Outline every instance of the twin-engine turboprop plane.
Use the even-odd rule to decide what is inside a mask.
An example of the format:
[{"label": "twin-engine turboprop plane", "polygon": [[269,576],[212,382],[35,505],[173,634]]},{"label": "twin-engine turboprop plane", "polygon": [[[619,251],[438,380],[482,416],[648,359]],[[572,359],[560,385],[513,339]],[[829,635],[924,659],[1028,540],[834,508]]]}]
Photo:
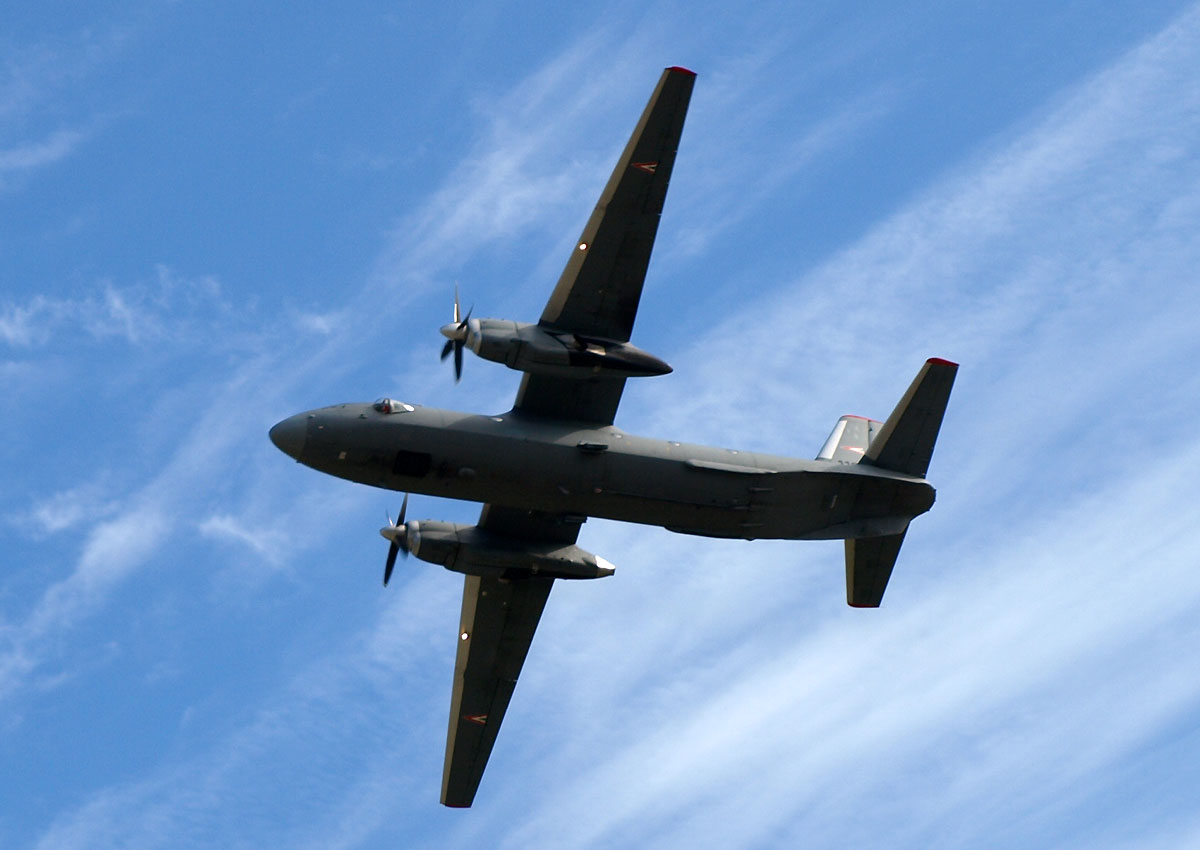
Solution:
[{"label": "twin-engine turboprop plane", "polygon": [[934,491],[924,478],[957,368],[947,360],[929,359],[886,422],[843,416],[813,461],[679,443],[630,435],[612,425],[626,379],[670,373],[666,363],[629,342],[695,76],[683,67],[665,69],[537,324],[460,317],[457,295],[442,359],[454,354],[456,376],[461,375],[463,348],[525,373],[512,410],[492,417],[420,407],[391,399],[317,409],[285,419],[270,430],[272,442],[299,462],[335,476],[378,487],[484,503],[476,526],[407,518],[407,494],[398,520],[380,530],[390,544],[384,576],[386,586],[400,551],[465,575],[441,801],[457,808],[471,805],[554,579],[595,579],[613,574],[613,564],[575,545],[580,526],[590,516],[661,526],[676,532],[726,538],[845,539],[847,599],[855,607],[878,607],[910,521],[933,506]]}]

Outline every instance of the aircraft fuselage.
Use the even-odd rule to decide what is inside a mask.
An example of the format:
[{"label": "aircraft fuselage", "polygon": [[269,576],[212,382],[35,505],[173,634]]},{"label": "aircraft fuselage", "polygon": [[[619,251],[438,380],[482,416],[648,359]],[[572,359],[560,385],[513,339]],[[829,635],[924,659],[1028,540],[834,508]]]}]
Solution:
[{"label": "aircraft fuselage", "polygon": [[510,413],[486,416],[392,403],[393,412],[382,412],[370,403],[352,403],[317,409],[283,420],[272,434],[278,445],[303,464],[337,477],[387,489],[507,506],[556,515],[566,522],[581,522],[589,516],[660,526],[682,533],[742,539],[833,539],[894,534],[933,505],[935,491],[925,480],[862,464],[797,459],[640,437],[610,426],[596,428]]}]

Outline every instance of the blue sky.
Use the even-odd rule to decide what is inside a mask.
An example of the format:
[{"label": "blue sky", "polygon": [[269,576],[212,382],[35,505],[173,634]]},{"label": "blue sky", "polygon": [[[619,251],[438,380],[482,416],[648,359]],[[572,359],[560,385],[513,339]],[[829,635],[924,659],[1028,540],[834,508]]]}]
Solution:
[{"label": "blue sky", "polygon": [[[1200,571],[1200,447],[1200,332],[1200,5],[1177,2],[1026,4],[681,4],[345,4],[338,9],[144,2],[113,9],[73,3],[20,4],[0,21],[0,456],[0,846],[40,848],[337,847],[1012,847],[1191,848],[1200,845]],[[265,438],[274,421],[306,408],[385,395],[458,410],[504,411],[520,376],[471,358],[459,386],[437,357],[455,283],[478,315],[534,320],[662,67],[676,63],[699,74],[633,341],[674,365],[672,376],[630,382],[616,423],[633,432],[811,458],[841,413],[885,416],[926,356],[963,363],[930,474],[939,504],[913,525],[882,609],[846,608],[840,544],[714,541],[592,520],[579,543],[619,565],[613,579],[556,585],[474,809],[450,812],[437,804],[461,577],[412,559],[381,589],[385,544],[376,531],[400,497],[326,477],[288,461]],[[470,522],[478,507],[416,497],[411,515]]]}]

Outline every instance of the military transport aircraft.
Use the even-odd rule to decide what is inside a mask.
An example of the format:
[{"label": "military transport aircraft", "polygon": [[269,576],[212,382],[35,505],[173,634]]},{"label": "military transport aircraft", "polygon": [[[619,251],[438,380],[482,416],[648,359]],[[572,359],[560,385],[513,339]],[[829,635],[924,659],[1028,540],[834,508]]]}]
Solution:
[{"label": "military transport aircraft", "polygon": [[[305,465],[341,478],[406,493],[399,517],[380,531],[390,542],[383,582],[387,585],[399,551],[465,575],[441,798],[447,807],[471,806],[554,579],[595,579],[613,574],[613,564],[575,545],[580,526],[590,516],[661,526],[680,533],[729,538],[844,539],[848,604],[858,607],[878,607],[910,521],[933,506],[934,490],[924,478],[958,366],[941,358],[928,360],[886,422],[843,416],[814,460],[799,460],[633,436],[612,425],[627,378],[668,374],[670,366],[629,342],[695,76],[683,67],[665,69],[537,324],[462,317],[456,300],[442,358],[454,355],[455,376],[461,375],[463,348],[525,373],[512,410],[498,415],[474,415],[427,408],[392,399],[327,407],[292,416],[270,429],[275,446]],[[484,503],[476,526],[405,518],[409,492]]]}]

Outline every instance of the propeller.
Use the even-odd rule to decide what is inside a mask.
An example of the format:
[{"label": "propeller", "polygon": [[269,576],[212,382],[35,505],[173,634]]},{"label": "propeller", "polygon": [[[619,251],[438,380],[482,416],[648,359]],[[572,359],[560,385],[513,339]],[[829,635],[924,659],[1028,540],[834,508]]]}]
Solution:
[{"label": "propeller", "polygon": [[404,523],[405,519],[408,499],[408,494],[406,493],[396,522],[393,524],[388,514],[388,525],[380,530],[380,534],[391,541],[386,561],[383,583],[386,588],[394,569],[397,553],[402,550],[407,557],[410,550],[408,543],[408,530]]},{"label": "propeller", "polygon": [[454,366],[456,382],[461,380],[463,356],[462,352],[468,333],[468,326],[471,310],[468,310],[466,316],[460,318],[460,307],[458,289],[456,284],[452,323],[441,326],[440,333],[447,338],[439,359],[445,361],[453,352],[454,358]]}]

